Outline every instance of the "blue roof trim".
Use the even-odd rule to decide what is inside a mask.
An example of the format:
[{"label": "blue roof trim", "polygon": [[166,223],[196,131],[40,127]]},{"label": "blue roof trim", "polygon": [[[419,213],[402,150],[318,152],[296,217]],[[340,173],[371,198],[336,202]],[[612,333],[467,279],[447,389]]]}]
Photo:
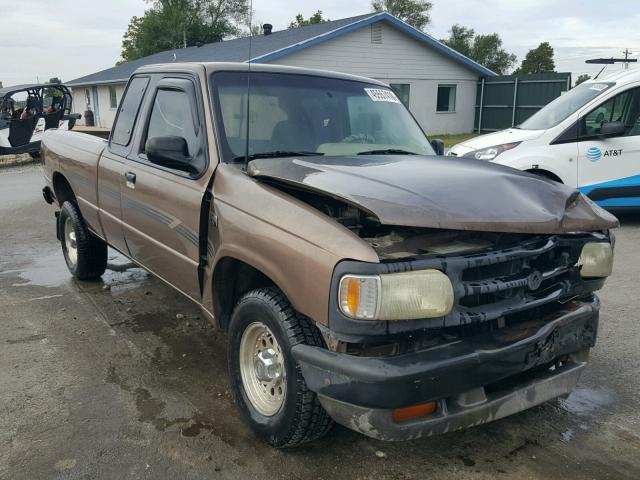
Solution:
[{"label": "blue roof trim", "polygon": [[318,36],[267,54],[250,59],[254,63],[266,63],[281,57],[304,49],[324,42],[363,27],[382,20],[387,21],[399,29],[420,41],[426,43],[441,53],[461,63],[483,75],[491,77],[498,75],[496,73],[452,49],[430,36],[418,30],[390,14],[386,12],[382,12],[353,23]]}]

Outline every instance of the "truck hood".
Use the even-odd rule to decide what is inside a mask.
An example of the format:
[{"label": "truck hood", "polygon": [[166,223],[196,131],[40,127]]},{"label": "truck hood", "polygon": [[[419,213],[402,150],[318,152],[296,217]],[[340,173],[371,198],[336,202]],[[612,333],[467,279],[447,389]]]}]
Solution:
[{"label": "truck hood", "polygon": [[380,223],[388,225],[463,230],[549,234],[566,232],[604,230],[619,226],[616,218],[589,200],[575,189],[540,177],[496,164],[452,157],[433,157],[410,155],[324,157],[320,156],[259,159],[249,162],[247,174],[274,185],[285,185],[334,197],[368,212],[377,217]]},{"label": "truck hood", "polygon": [[454,153],[459,157],[471,151],[482,149],[498,145],[517,142],[521,142],[535,139],[541,136],[547,130],[526,130],[515,128],[512,128],[471,138],[456,145],[451,148],[450,152]]}]

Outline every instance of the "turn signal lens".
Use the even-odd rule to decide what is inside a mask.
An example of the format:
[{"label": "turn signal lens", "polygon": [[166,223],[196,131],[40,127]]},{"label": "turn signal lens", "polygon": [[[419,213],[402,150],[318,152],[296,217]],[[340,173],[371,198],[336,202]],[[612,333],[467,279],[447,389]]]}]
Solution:
[{"label": "turn signal lens", "polygon": [[377,313],[377,309],[379,304],[380,284],[380,278],[377,276],[366,276],[346,275],[340,280],[339,292],[340,310],[349,317],[360,319],[374,319]]},{"label": "turn signal lens", "polygon": [[403,422],[417,418],[424,417],[433,413],[436,411],[436,402],[432,401],[427,403],[415,405],[414,406],[396,409],[393,410],[393,420],[397,423]]},{"label": "turn signal lens", "polygon": [[583,278],[600,278],[609,276],[612,272],[613,262],[613,249],[611,244],[606,242],[591,242],[584,245],[577,266],[580,267],[580,273]]}]

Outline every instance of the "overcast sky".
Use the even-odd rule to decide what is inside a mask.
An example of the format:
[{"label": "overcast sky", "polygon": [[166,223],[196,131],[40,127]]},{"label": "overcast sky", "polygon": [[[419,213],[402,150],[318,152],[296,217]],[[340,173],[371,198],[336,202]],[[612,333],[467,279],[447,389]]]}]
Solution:
[{"label": "overcast sky", "polygon": [[[528,50],[547,40],[554,47],[557,71],[571,71],[575,77],[581,73],[597,73],[598,67],[584,64],[584,60],[591,57],[619,57],[626,47],[633,52],[632,58],[638,58],[640,51],[640,11],[637,0],[463,0],[433,0],[432,22],[426,31],[437,38],[445,38],[452,24],[458,23],[475,29],[477,33],[499,32],[507,49],[522,59]],[[65,81],[113,66],[119,57],[122,36],[132,15],[142,15],[148,4],[140,0],[0,0],[0,13],[3,33],[0,42],[0,80],[6,85],[47,80],[54,75]],[[307,16],[320,9],[330,20],[367,13],[370,9],[370,0],[254,0],[255,22],[272,23],[275,30],[285,28],[298,11]],[[622,68],[616,65],[606,68],[612,71]]]}]

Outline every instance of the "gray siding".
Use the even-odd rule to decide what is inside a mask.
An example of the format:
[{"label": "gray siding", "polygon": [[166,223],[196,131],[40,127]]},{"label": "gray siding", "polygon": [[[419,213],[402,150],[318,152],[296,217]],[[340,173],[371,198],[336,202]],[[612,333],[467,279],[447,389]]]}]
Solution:
[{"label": "gray siding", "polygon": [[[277,59],[271,63],[294,66],[332,70],[374,78],[387,83],[410,83],[410,109],[428,134],[463,133],[473,131],[473,125],[476,82],[478,78],[477,73],[417,41],[386,23],[382,23],[382,43],[372,43],[371,26],[366,26],[349,33]],[[455,113],[436,113],[437,84],[455,84],[457,89],[456,109]]]}]

